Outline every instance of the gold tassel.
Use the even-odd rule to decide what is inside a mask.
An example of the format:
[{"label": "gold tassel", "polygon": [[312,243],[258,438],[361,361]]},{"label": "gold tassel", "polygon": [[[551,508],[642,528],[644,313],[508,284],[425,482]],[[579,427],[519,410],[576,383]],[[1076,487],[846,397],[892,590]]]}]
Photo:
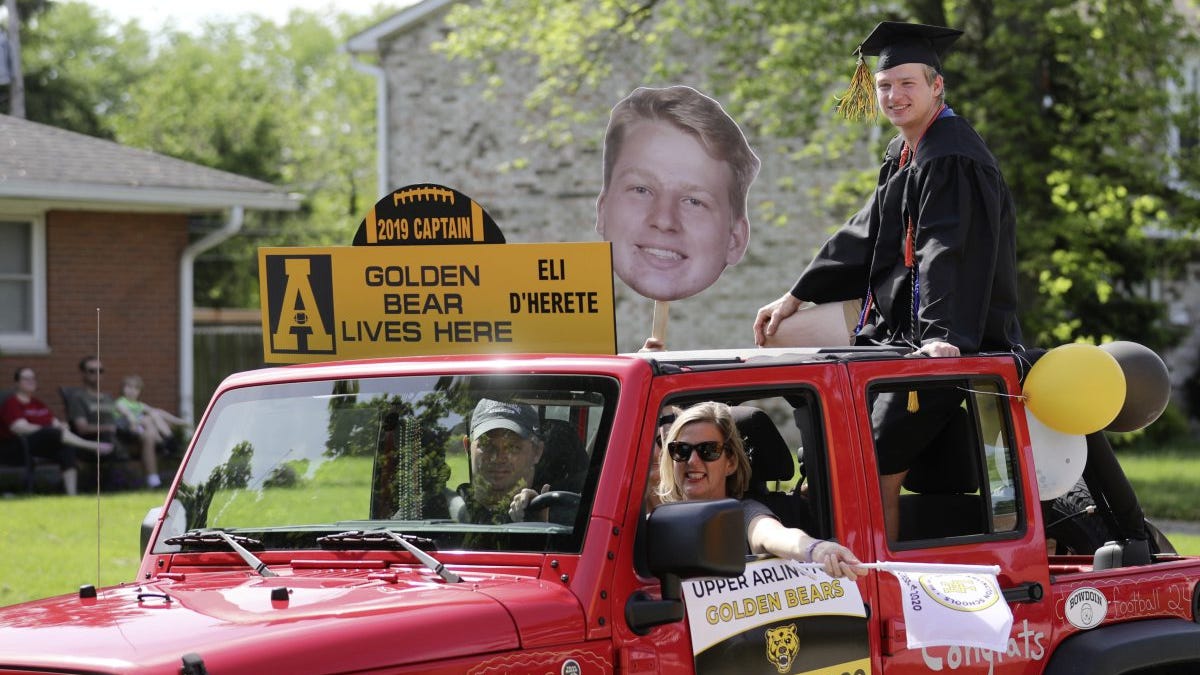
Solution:
[{"label": "gold tassel", "polygon": [[858,56],[856,69],[848,89],[842,96],[837,98],[836,113],[846,119],[853,120],[869,119],[874,120],[877,115],[877,108],[875,96],[873,78],[860,51]]},{"label": "gold tassel", "polygon": [[917,412],[919,409],[918,393],[916,390],[908,392],[907,411],[913,413]]}]

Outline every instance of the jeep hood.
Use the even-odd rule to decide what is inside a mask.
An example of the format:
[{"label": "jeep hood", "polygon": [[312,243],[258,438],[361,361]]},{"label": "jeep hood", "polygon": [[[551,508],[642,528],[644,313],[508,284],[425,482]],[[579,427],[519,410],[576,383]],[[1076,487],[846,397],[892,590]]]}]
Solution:
[{"label": "jeep hood", "polygon": [[304,576],[258,577],[239,572],[190,574],[183,578],[102,589],[95,598],[63,596],[0,609],[0,670],[15,667],[121,673],[178,673],[183,655],[194,653],[202,657],[208,672],[349,672],[583,640],[584,626],[580,604],[567,588],[528,577],[499,575],[465,576],[461,583],[449,584],[411,571],[379,576],[328,569],[314,575],[307,569]]}]

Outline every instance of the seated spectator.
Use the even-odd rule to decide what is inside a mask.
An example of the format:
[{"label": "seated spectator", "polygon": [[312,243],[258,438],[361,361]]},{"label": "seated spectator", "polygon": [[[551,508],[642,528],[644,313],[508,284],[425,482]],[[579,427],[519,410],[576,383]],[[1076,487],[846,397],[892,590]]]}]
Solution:
[{"label": "seated spectator", "polygon": [[[703,499],[742,498],[750,482],[750,463],[730,409],[727,405],[715,402],[705,402],[691,406],[678,415],[667,434],[666,450],[660,461],[659,497],[663,503]],[[768,553],[778,557],[822,564],[829,576],[855,579],[867,571],[849,549],[835,542],[813,538],[800,529],[785,527],[766,506],[752,499],[743,499],[748,546],[752,554]]]},{"label": "seated spectator", "polygon": [[137,436],[149,436],[154,442],[156,447],[168,451],[177,450],[178,444],[172,425],[189,426],[187,421],[164,410],[149,405],[140,399],[144,384],[142,378],[134,373],[123,378],[122,396],[116,400],[116,407],[121,416],[117,421],[118,432],[124,431]]},{"label": "seated spectator", "polygon": [[533,480],[537,464],[543,453],[544,445],[539,433],[539,418],[533,407],[526,404],[481,399],[475,408],[470,420],[470,434],[463,439],[471,466],[471,482],[460,486],[450,505],[451,516],[460,522],[495,524],[528,520],[547,520],[549,514],[545,508],[536,513],[527,513],[529,502],[539,494],[550,490],[550,484],[534,489]]},{"label": "seated spectator", "polygon": [[[20,367],[15,372],[16,391],[0,406],[0,457],[6,463],[23,464],[25,449],[33,456],[46,458],[57,462],[61,470],[65,492],[69,495],[77,495],[78,475],[76,449],[90,450],[100,456],[111,453],[113,448],[110,443],[99,443],[81,438],[75,434],[61,421],[55,418],[47,405],[34,396],[37,388],[37,379],[34,370],[28,367]],[[26,449],[19,446],[23,439]]]},{"label": "seated spectator", "polygon": [[163,484],[158,474],[155,438],[119,430],[117,424],[118,414],[114,398],[100,391],[99,383],[103,368],[100,358],[93,356],[87,356],[80,360],[79,367],[82,377],[83,387],[75,390],[74,395],[68,396],[66,401],[68,416],[72,430],[81,437],[112,443],[119,441],[138,447],[147,487],[156,488]]}]

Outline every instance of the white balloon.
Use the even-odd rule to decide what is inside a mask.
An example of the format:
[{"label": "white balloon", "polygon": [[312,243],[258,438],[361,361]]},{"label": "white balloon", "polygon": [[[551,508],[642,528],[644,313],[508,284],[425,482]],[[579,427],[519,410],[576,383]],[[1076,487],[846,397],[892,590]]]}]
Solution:
[{"label": "white balloon", "polygon": [[1007,458],[1008,453],[1004,435],[1002,433],[997,435],[994,443],[990,445],[985,444],[985,452],[990,458],[990,462],[996,469],[1001,483],[1006,484],[1010,483]]},{"label": "white balloon", "polygon": [[1085,436],[1062,433],[1043,424],[1026,408],[1026,418],[1029,431],[1038,486],[1041,501],[1050,501],[1067,493],[1081,477],[1086,463],[1087,449]]}]

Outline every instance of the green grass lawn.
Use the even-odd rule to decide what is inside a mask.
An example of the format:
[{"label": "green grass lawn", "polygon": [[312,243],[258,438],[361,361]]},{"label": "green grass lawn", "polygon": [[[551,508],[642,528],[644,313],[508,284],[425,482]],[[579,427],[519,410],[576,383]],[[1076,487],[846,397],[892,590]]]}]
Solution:
[{"label": "green grass lawn", "polygon": [[[87,497],[34,496],[0,499],[0,606],[75,591],[80,585],[89,583],[104,586],[133,580],[140,561],[139,525],[149,508],[162,505],[165,493],[142,491]],[[1118,455],[1150,518],[1200,522],[1200,501],[1194,489],[1200,482],[1200,450],[1173,449],[1156,451],[1118,451]],[[1171,541],[1181,553],[1200,556],[1200,535],[1171,535]],[[330,477],[335,483],[341,470],[358,473],[351,462],[329,464]],[[465,480],[465,457],[457,457],[452,462],[455,480]],[[234,511],[254,506],[235,502],[226,504],[214,503]],[[303,510],[320,510],[320,506],[309,504]],[[303,490],[299,490],[296,497],[302,502]]]},{"label": "green grass lawn", "polygon": [[1200,535],[1188,535],[1178,534],[1168,536],[1169,539],[1179,553],[1185,555],[1200,555]]},{"label": "green grass lawn", "polygon": [[[139,526],[150,508],[164,505],[164,491],[143,491],[75,497],[55,496],[11,497],[0,501],[0,606],[76,591],[83,583],[105,586],[133,580],[141,559]],[[298,521],[312,522],[369,517],[369,490],[372,464],[369,458],[348,457],[323,463],[308,481],[320,483],[320,500],[310,497],[315,491],[303,487],[276,489],[270,501],[255,500],[250,493],[219,490],[213,499],[210,514],[227,523],[254,523],[258,525],[281,525]],[[447,458],[451,468],[451,486],[468,480],[466,454],[459,452]]]},{"label": "green grass lawn", "polygon": [[1200,499],[1197,495],[1197,487],[1200,483],[1200,448],[1170,448],[1161,450],[1118,450],[1117,457],[1134,487],[1145,512],[1149,518],[1181,520],[1200,522]]},{"label": "green grass lawn", "polygon": [[[242,490],[217,490],[210,508],[209,526],[225,526],[229,524],[264,526],[283,526],[297,522],[311,523],[370,518],[370,499],[373,459],[368,457],[342,457],[322,463],[309,478],[294,487],[275,489],[269,499],[258,499],[255,493]],[[469,481],[466,453],[449,453],[446,460],[451,472],[448,485],[453,486]]]},{"label": "green grass lawn", "polygon": [[163,506],[165,491],[144,491],[103,495],[97,500],[95,496],[51,496],[17,497],[0,500],[0,606],[75,591],[83,584],[109,585],[133,580],[141,558],[139,535],[141,522],[150,507]]}]

